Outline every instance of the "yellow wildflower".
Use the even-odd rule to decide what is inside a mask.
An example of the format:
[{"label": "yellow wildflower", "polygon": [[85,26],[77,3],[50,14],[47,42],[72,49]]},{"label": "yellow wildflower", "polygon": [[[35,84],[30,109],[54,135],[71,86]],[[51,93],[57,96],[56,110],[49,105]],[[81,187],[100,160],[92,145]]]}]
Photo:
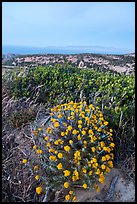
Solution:
[{"label": "yellow wildflower", "polygon": [[35,167],[34,165],[34,170],[37,171],[38,171],[38,165],[36,165]]},{"label": "yellow wildflower", "polygon": [[76,114],[73,112],[71,112],[71,115],[74,116]]},{"label": "yellow wildflower", "polygon": [[102,163],[101,167],[103,170],[107,167],[103,164]]},{"label": "yellow wildflower", "polygon": [[113,168],[113,162],[112,161],[108,161],[108,164],[110,168]]},{"label": "yellow wildflower", "polygon": [[61,136],[65,136],[65,133],[63,132],[61,132]]},{"label": "yellow wildflower", "polygon": [[64,150],[67,151],[71,150],[70,149],[70,147],[68,146],[64,146]]},{"label": "yellow wildflower", "polygon": [[56,119],[52,118],[51,119],[52,122],[56,122]]},{"label": "yellow wildflower", "polygon": [[57,160],[56,156],[52,155],[48,158],[53,161],[57,161]]},{"label": "yellow wildflower", "polygon": [[42,154],[43,151],[40,149],[38,149],[37,152],[38,154]]},{"label": "yellow wildflower", "polygon": [[84,190],[85,189],[87,188],[87,184],[85,182],[83,185]]},{"label": "yellow wildflower", "polygon": [[59,113],[58,118],[62,118],[62,114],[60,114]]},{"label": "yellow wildflower", "polygon": [[54,141],[55,146],[56,145],[60,144],[59,143],[58,140]]},{"label": "yellow wildflower", "polygon": [[75,129],[72,131],[72,134],[77,134],[78,131]]},{"label": "yellow wildflower", "polygon": [[33,149],[36,149],[38,147],[35,145],[34,144]]},{"label": "yellow wildflower", "polygon": [[93,147],[91,148],[92,152],[95,152],[95,147]]},{"label": "yellow wildflower", "polygon": [[84,148],[88,147],[87,146],[87,141],[85,140],[83,141],[84,145]]},{"label": "yellow wildflower", "polygon": [[59,127],[59,122],[55,122],[54,124],[54,128],[55,126],[56,128]]},{"label": "yellow wildflower", "polygon": [[103,155],[101,160],[103,161],[106,161],[106,157],[104,156]]},{"label": "yellow wildflower", "polygon": [[39,175],[36,175],[35,178],[37,180],[39,180]]},{"label": "yellow wildflower", "polygon": [[27,159],[23,159],[22,162],[24,164],[28,163],[27,162]]},{"label": "yellow wildflower", "polygon": [[81,140],[81,136],[79,134],[77,137],[78,140]]},{"label": "yellow wildflower", "polygon": [[32,133],[35,135],[39,135],[37,133],[39,132],[37,130],[33,130]]},{"label": "yellow wildflower", "polygon": [[49,142],[45,145],[48,147],[52,146],[51,145]]},{"label": "yellow wildflower", "polygon": [[71,195],[75,192],[71,190],[69,192],[70,196]]},{"label": "yellow wildflower", "polygon": [[105,156],[107,161],[108,160],[110,159],[110,156],[108,155]]},{"label": "yellow wildflower", "polygon": [[78,120],[78,124],[82,124],[82,120]]},{"label": "yellow wildflower", "polygon": [[62,163],[59,163],[57,166],[58,170],[61,170],[62,168]]},{"label": "yellow wildflower", "polygon": [[86,173],[87,172],[86,168],[83,167],[82,169],[83,173]]},{"label": "yellow wildflower", "polygon": [[72,144],[74,142],[71,140],[69,140],[69,144]]},{"label": "yellow wildflower", "polygon": [[70,171],[66,170],[62,171],[64,172],[64,175],[65,177],[70,176]]},{"label": "yellow wildflower", "polygon": [[70,200],[70,195],[69,194],[65,196],[65,200],[68,201]]},{"label": "yellow wildflower", "polygon": [[108,122],[106,121],[105,120],[104,125],[108,125]]},{"label": "yellow wildflower", "polygon": [[78,128],[81,129],[82,127],[82,125],[78,125]]},{"label": "yellow wildflower", "polygon": [[69,187],[69,183],[67,182],[65,182],[64,185],[65,188],[68,188]]},{"label": "yellow wildflower", "polygon": [[91,176],[93,173],[93,171],[89,171],[88,175]]},{"label": "yellow wildflower", "polygon": [[84,129],[82,132],[83,135],[86,135],[86,131]]},{"label": "yellow wildflower", "polygon": [[48,141],[49,137],[47,136],[43,139],[47,141]]},{"label": "yellow wildflower", "polygon": [[74,196],[72,200],[72,201],[76,202],[76,196]]},{"label": "yellow wildflower", "polygon": [[114,143],[110,143],[111,148],[112,147],[115,147],[115,144]]},{"label": "yellow wildflower", "polygon": [[42,129],[43,128],[38,128],[38,131],[41,131]]},{"label": "yellow wildflower", "polygon": [[41,194],[42,190],[42,187],[37,187],[36,189],[36,193],[39,194]]},{"label": "yellow wildflower", "polygon": [[68,126],[67,130],[68,129],[70,132],[72,130],[72,126]]},{"label": "yellow wildflower", "polygon": [[62,159],[61,158],[63,157],[62,153],[58,153],[58,158]]}]

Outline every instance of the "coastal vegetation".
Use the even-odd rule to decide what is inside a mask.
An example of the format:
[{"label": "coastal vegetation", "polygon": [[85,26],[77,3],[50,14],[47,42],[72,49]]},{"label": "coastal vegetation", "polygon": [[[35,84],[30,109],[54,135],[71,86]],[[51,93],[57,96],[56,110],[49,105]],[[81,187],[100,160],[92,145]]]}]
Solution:
[{"label": "coastal vegetation", "polygon": [[[32,128],[31,134],[34,144],[30,146],[29,154],[33,155],[37,154],[31,161],[40,161],[39,165],[46,169],[48,177],[46,179],[48,183],[47,186],[51,187],[56,190],[54,183],[59,183],[59,185],[63,185],[65,189],[71,191],[71,193],[67,192],[65,199],[75,201],[74,186],[68,178],[71,174],[78,185],[82,185],[85,189],[90,186],[87,180],[90,182],[89,177],[89,165],[96,162],[100,167],[92,169],[92,172],[102,183],[105,179],[104,174],[100,173],[108,170],[106,166],[110,167],[117,166],[121,168],[128,159],[128,165],[127,172],[132,166],[131,155],[133,155],[135,150],[135,79],[134,75],[127,75],[105,70],[90,69],[83,69],[75,68],[68,64],[64,65],[56,64],[53,66],[41,66],[30,68],[18,68],[11,72],[8,72],[3,75],[3,88],[13,100],[20,101],[18,100],[32,101],[33,104],[42,105],[45,109],[45,115],[49,115],[51,121],[49,124],[47,133],[43,132],[44,126],[39,125],[36,119],[38,111],[36,108],[32,107],[17,109],[9,113],[7,120],[12,128],[20,130],[29,123]],[[40,172],[36,171],[37,174],[33,173],[35,179],[38,183],[33,185],[32,190],[38,194],[42,194],[41,178],[45,178],[42,169]],[[20,160],[22,167],[21,172],[24,170],[28,175],[27,168],[30,157],[24,155]],[[74,164],[68,167],[66,162],[73,159],[72,155],[75,155]],[[76,167],[78,162],[83,162],[78,172]],[[91,178],[91,182],[96,189],[99,189],[96,183]],[[62,174],[59,173],[63,165],[67,167]],[[52,182],[51,175],[56,181]],[[101,151],[105,146],[107,150]],[[88,159],[92,157],[95,162]],[[93,134],[89,133],[92,128]],[[46,154],[46,158],[44,158],[44,151]],[[39,197],[34,199],[40,201]],[[72,132],[67,136],[68,131]],[[50,132],[50,127],[54,133]],[[134,177],[134,173],[129,175]],[[69,189],[70,184],[73,189]],[[87,164],[83,163],[85,159]],[[78,121],[82,121],[81,125]],[[64,127],[60,126],[64,123]],[[71,127],[71,131],[67,129]],[[96,110],[94,114],[94,109]],[[97,129],[95,128],[97,124]]]}]

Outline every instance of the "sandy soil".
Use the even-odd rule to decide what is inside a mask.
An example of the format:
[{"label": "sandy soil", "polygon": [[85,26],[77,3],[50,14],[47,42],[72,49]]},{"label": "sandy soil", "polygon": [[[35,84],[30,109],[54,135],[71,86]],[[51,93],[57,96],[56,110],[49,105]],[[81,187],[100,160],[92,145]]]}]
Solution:
[{"label": "sandy soil", "polygon": [[[97,192],[95,190],[87,191],[83,189],[77,189],[76,192],[77,201],[80,202],[135,202],[135,186],[133,182],[131,181],[126,180],[126,179],[123,173],[119,170],[115,168],[113,168],[110,173],[109,172],[106,176],[106,180],[105,184],[100,185],[100,189],[101,189],[99,193],[95,193]],[[116,182],[114,187],[112,186],[112,182],[116,177],[118,178]],[[112,191],[109,189],[112,188]]]}]

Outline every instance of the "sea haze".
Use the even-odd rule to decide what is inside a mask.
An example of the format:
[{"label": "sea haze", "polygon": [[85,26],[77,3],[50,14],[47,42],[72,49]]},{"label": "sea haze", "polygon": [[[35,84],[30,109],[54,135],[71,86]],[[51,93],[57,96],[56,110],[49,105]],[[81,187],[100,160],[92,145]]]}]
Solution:
[{"label": "sea haze", "polygon": [[48,46],[44,48],[33,47],[21,46],[15,46],[3,45],[2,48],[2,54],[12,53],[13,54],[49,54],[74,54],[87,53],[104,54],[127,54],[132,53],[135,51],[133,50],[123,49],[107,47],[95,46]]}]

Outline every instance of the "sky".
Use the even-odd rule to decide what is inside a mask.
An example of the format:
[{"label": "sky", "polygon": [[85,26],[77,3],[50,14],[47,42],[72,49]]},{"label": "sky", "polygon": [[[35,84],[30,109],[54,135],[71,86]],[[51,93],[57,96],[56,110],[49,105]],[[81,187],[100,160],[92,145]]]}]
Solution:
[{"label": "sky", "polygon": [[135,46],[135,2],[2,2],[2,45],[27,46],[37,47],[58,46],[97,46],[130,49],[134,50]]}]

